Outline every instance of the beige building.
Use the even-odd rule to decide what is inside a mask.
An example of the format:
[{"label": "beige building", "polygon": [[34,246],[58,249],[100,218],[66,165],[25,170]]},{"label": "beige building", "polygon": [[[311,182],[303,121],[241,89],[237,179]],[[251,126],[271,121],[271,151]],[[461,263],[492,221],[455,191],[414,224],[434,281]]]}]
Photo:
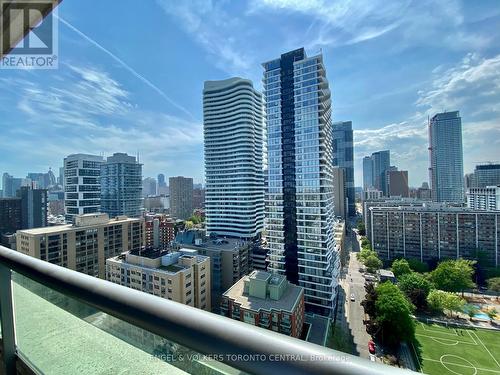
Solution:
[{"label": "beige building", "polygon": [[221,305],[221,314],[230,318],[295,337],[301,337],[304,321],[304,289],[287,281],[285,276],[256,270],[249,275],[242,278],[223,294]]},{"label": "beige building", "polygon": [[126,253],[106,260],[106,279],[111,282],[177,302],[205,310],[210,311],[211,307],[211,292],[210,261],[209,257],[198,255],[195,250],[185,249],[170,253],[166,251],[145,248]]},{"label": "beige building", "polygon": [[46,227],[17,231],[17,251],[45,261],[100,278],[105,278],[105,263],[107,258],[115,256],[123,252],[141,248],[144,243],[144,223],[143,219],[121,216],[111,219],[105,213],[75,215],[75,224],[70,224]]}]

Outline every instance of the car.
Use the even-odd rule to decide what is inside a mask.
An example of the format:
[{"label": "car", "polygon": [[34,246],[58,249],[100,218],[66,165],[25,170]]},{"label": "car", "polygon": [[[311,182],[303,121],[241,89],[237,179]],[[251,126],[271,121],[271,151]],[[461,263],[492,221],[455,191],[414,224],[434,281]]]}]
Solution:
[{"label": "car", "polygon": [[368,347],[370,355],[371,354],[375,354],[375,345],[373,341],[374,340],[370,340],[368,343]]},{"label": "car", "polygon": [[352,301],[355,301],[355,295],[352,293],[350,297],[351,302]]}]

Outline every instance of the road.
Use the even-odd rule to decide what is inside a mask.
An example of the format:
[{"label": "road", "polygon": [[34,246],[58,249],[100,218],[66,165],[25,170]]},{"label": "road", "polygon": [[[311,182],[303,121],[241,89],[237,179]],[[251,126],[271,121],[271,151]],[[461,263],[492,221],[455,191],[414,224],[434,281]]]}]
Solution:
[{"label": "road", "polygon": [[[363,276],[359,271],[360,265],[356,258],[356,254],[359,250],[359,242],[354,231],[351,230],[346,233],[345,247],[346,245],[350,255],[348,264],[344,269],[341,276],[340,286],[346,296],[344,308],[339,310],[338,318],[340,323],[346,325],[351,332],[357,353],[361,357],[369,359],[368,342],[372,338],[366,331],[365,325],[363,324],[364,316],[364,310],[360,303],[364,299],[365,293],[364,284],[365,280]],[[354,294],[354,301],[351,301],[351,294]]]}]

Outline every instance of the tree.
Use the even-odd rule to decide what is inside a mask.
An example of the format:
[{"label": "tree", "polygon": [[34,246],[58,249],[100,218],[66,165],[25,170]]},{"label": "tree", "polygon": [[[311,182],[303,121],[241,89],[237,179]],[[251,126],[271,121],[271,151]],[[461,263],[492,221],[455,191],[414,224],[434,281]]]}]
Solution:
[{"label": "tree", "polygon": [[426,263],[422,262],[417,259],[413,258],[409,258],[407,261],[411,269],[415,272],[423,273],[429,271],[429,267]]},{"label": "tree", "polygon": [[361,251],[356,255],[357,259],[363,263],[369,256],[374,255],[376,256],[377,255],[375,251],[368,249],[361,249]]},{"label": "tree", "polygon": [[377,299],[377,295],[375,287],[373,283],[368,283],[365,288],[366,293],[365,298],[361,304],[364,308],[365,313],[371,317],[375,317],[376,313],[376,311],[375,304]]},{"label": "tree", "polygon": [[389,345],[397,345],[401,341],[413,339],[415,331],[415,325],[411,315],[413,311],[413,306],[398,287],[390,282],[386,282],[381,284],[376,288],[377,298],[375,305],[376,311],[376,320],[381,330],[383,342]]},{"label": "tree", "polygon": [[473,317],[479,312],[479,310],[473,306],[469,306],[471,307],[467,310],[467,313],[469,317],[469,318],[472,322]]},{"label": "tree", "polygon": [[447,309],[450,314],[454,311],[456,312],[461,311],[466,301],[456,294],[440,290],[432,290],[429,294],[427,300],[428,305],[430,309],[436,312],[442,312]]},{"label": "tree", "polygon": [[441,313],[443,310],[443,303],[445,296],[446,292],[439,290],[431,290],[427,298],[427,302],[429,309],[436,313]]},{"label": "tree", "polygon": [[499,292],[500,292],[500,277],[495,277],[487,280],[488,289],[492,291]]},{"label": "tree", "polygon": [[427,298],[432,288],[431,282],[426,279],[423,275],[415,272],[405,274],[399,278],[398,286],[405,294],[415,306],[417,309],[422,310],[427,307]]},{"label": "tree", "polygon": [[469,260],[459,259],[457,260],[449,260],[439,263],[436,269],[431,274],[431,279],[437,289],[453,292],[462,292],[466,289],[473,288],[475,285],[472,279],[474,271],[473,265],[476,263]]},{"label": "tree", "polygon": [[397,278],[398,278],[406,274],[408,274],[412,272],[412,271],[406,259],[396,259],[392,264],[392,268],[391,266],[392,271]]},{"label": "tree", "polygon": [[486,311],[486,313],[491,320],[495,319],[495,318],[497,314],[497,310],[495,308],[491,308]]},{"label": "tree", "polygon": [[365,225],[362,220],[359,220],[357,223],[357,225],[358,233],[362,236],[366,235],[366,230]]},{"label": "tree", "polygon": [[371,249],[371,244],[369,240],[365,237],[362,237],[361,242],[361,246],[363,249],[367,249],[371,250],[372,248]]},{"label": "tree", "polygon": [[443,308],[448,311],[451,316],[452,311],[453,312],[461,312],[466,302],[465,300],[458,295],[453,293],[446,293],[446,295],[443,301]]},{"label": "tree", "polygon": [[383,264],[376,254],[371,254],[365,259],[364,264],[366,267],[368,272],[373,273],[374,273],[381,268]]}]

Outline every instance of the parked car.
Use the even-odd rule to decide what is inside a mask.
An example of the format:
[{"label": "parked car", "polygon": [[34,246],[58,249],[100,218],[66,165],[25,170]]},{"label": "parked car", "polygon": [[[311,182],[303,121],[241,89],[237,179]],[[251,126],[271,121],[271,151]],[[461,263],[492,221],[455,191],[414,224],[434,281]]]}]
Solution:
[{"label": "parked car", "polygon": [[352,293],[351,292],[350,299],[351,301],[355,301],[355,295]]},{"label": "parked car", "polygon": [[375,345],[373,341],[374,340],[370,340],[368,343],[368,347],[370,355],[371,354],[375,354],[376,350],[375,349]]}]

